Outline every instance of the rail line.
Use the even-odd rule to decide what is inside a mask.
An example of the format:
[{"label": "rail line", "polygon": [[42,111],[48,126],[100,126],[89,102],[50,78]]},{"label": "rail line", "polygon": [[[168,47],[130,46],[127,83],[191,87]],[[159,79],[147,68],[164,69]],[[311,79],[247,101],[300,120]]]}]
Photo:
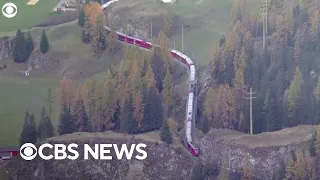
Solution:
[{"label": "rail line", "polygon": [[[188,97],[186,109],[185,128],[185,145],[188,150],[195,156],[199,156],[200,152],[199,148],[194,145],[195,123],[196,105],[197,97],[196,92],[197,94],[197,81],[195,65],[191,59],[183,53],[173,49],[171,52],[172,57],[182,63],[187,70],[189,75],[188,80],[189,85],[187,89],[188,93]],[[120,32],[116,31],[115,34],[117,40],[130,44],[135,45],[148,50],[154,47],[159,47],[159,45],[153,45],[152,43],[136,38],[126,35]],[[120,0],[111,0],[101,6],[103,10],[112,4]],[[107,33],[111,33],[111,29],[109,27],[105,26]]]}]

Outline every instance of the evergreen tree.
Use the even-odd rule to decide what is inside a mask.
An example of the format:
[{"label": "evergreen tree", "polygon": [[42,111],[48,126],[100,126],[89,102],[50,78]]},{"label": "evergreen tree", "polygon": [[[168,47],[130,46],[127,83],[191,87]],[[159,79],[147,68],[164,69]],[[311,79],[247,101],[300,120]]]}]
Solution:
[{"label": "evergreen tree", "polygon": [[76,131],[76,126],[74,120],[74,119],[71,113],[70,108],[68,108],[67,104],[64,104],[62,110],[60,114],[60,117],[58,131],[60,135],[72,133]]},{"label": "evergreen tree", "polygon": [[84,103],[82,99],[82,98],[76,100],[74,109],[73,113],[74,115],[74,119],[76,123],[77,130],[81,132],[90,132],[91,130],[91,124],[88,117],[87,113],[85,109]]},{"label": "evergreen tree", "polygon": [[25,118],[23,128],[20,137],[20,145],[22,145],[26,143],[31,143],[35,144],[37,141],[37,131],[35,122],[35,118],[33,114],[29,115],[28,111],[27,113],[26,111]]},{"label": "evergreen tree", "polygon": [[162,107],[161,96],[156,94],[157,93],[156,88],[151,88],[147,91],[146,95],[147,93],[145,100],[144,116],[144,120],[142,124],[142,130],[143,132],[155,130],[160,128],[163,122],[164,117],[163,116],[163,111]]},{"label": "evergreen tree", "polygon": [[40,43],[40,49],[43,55],[44,54],[49,50],[49,42],[47,36],[45,32],[45,29],[44,31],[43,29],[41,38]]},{"label": "evergreen tree", "polygon": [[54,98],[52,94],[52,90],[53,89],[49,88],[47,90],[47,99],[48,111],[48,115],[49,119],[51,119],[54,108],[53,106],[54,100]]},{"label": "evergreen tree", "polygon": [[78,18],[78,24],[80,27],[84,27],[85,21],[85,12],[82,10],[80,10]]},{"label": "evergreen tree", "polygon": [[54,132],[53,133],[53,128],[50,118],[47,114],[45,109],[43,106],[43,110],[42,108],[39,124],[38,129],[38,136],[40,140],[47,138],[52,137]]},{"label": "evergreen tree", "polygon": [[120,131],[124,133],[136,133],[138,128],[138,124],[136,120],[133,118],[133,114],[134,110],[133,107],[133,103],[132,96],[130,96],[129,100],[127,99],[126,98],[125,103],[121,114],[120,127]]},{"label": "evergreen tree", "polygon": [[20,29],[19,28],[13,41],[13,47],[12,54],[13,60],[17,63],[22,63],[27,61],[29,56],[28,45],[23,33],[22,33]]},{"label": "evergreen tree", "polygon": [[168,123],[166,119],[165,121],[164,119],[163,124],[160,130],[160,134],[161,140],[167,143],[167,144],[171,144],[172,142],[172,134],[168,125]]},{"label": "evergreen tree", "polygon": [[312,136],[312,138],[311,142],[309,146],[309,152],[312,157],[316,156],[316,147],[315,149],[316,135],[317,131],[315,131]]},{"label": "evergreen tree", "polygon": [[29,53],[29,57],[30,55],[34,49],[34,43],[31,35],[29,31],[28,34],[28,36],[26,42],[27,40],[27,49]]}]

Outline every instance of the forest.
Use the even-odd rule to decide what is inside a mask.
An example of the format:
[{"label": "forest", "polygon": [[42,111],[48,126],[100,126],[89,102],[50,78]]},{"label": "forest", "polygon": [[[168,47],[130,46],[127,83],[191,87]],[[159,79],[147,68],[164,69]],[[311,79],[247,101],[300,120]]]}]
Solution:
[{"label": "forest", "polygon": [[320,79],[319,74],[320,52],[319,10],[320,4],[315,0],[302,0],[297,4],[290,0],[281,1],[277,0],[270,1],[269,8],[265,49],[263,45],[263,25],[260,16],[246,12],[245,5],[242,0],[235,0],[231,13],[233,20],[226,36],[222,36],[219,43],[213,48],[210,66],[211,85],[207,93],[202,107],[206,117],[203,122],[217,128],[229,128],[249,133],[249,100],[247,100],[249,88],[253,88],[255,99],[253,99],[253,134],[280,130],[286,127],[292,127],[301,124],[320,124]]}]

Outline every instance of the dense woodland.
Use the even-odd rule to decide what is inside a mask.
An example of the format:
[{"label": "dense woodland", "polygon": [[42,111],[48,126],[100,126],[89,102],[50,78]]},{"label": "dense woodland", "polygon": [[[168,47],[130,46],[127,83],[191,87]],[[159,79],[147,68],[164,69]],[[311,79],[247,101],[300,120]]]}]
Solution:
[{"label": "dense woodland", "polygon": [[213,80],[211,88],[207,92],[203,107],[206,117],[205,121],[215,127],[221,127],[240,130],[247,133],[249,129],[249,100],[246,99],[249,88],[253,88],[255,99],[253,99],[253,122],[255,134],[268,131],[274,131],[300,124],[320,124],[320,78],[319,74],[320,62],[320,40],[319,11],[320,5],[317,0],[302,0],[297,4],[290,0],[272,0],[269,5],[268,30],[265,49],[263,49],[262,36],[262,22],[260,16],[246,12],[245,7],[242,0],[236,0],[231,13],[234,20],[227,35],[222,37],[219,44],[212,50],[212,59],[210,63],[211,75]]}]

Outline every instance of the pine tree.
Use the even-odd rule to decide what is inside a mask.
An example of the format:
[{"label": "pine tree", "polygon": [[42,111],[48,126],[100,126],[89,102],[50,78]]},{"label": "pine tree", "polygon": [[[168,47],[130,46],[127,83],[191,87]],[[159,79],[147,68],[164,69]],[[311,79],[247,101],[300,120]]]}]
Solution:
[{"label": "pine tree", "polygon": [[29,53],[28,49],[28,45],[23,33],[22,33],[20,29],[19,28],[13,41],[13,47],[12,54],[13,60],[17,63],[22,63],[27,61],[30,53]]},{"label": "pine tree", "polygon": [[291,158],[290,158],[287,165],[286,170],[285,178],[283,179],[287,180],[291,180],[294,179],[294,169],[295,163],[293,159]]},{"label": "pine tree", "polygon": [[47,90],[47,99],[48,115],[49,119],[53,118],[52,117],[52,115],[54,108],[53,103],[54,105],[54,96],[52,94],[52,90],[53,89],[49,88]]},{"label": "pine tree", "polygon": [[27,40],[27,48],[29,55],[30,57],[30,55],[34,49],[34,43],[31,35],[29,31],[28,33],[28,36],[26,42]]},{"label": "pine tree", "polygon": [[49,42],[47,36],[45,32],[45,29],[44,31],[43,29],[41,38],[40,43],[40,49],[43,55],[44,54],[47,52],[48,52],[49,48]]},{"label": "pine tree", "polygon": [[156,94],[156,89],[154,88],[152,88],[147,90],[145,100],[144,116],[144,120],[142,124],[142,130],[143,132],[150,131],[157,129],[159,129],[162,125],[164,117],[163,116],[163,111],[162,107],[161,96]]},{"label": "pine tree", "polygon": [[82,9],[79,13],[78,20],[78,24],[80,27],[84,27],[85,21],[85,13]]},{"label": "pine tree", "polygon": [[134,105],[133,103],[134,109],[134,114],[133,114],[135,119],[137,120],[138,124],[138,129],[141,129],[143,118],[144,120],[144,111],[143,96],[140,90],[137,90],[139,91],[135,94],[134,99]]},{"label": "pine tree", "polygon": [[173,102],[172,103],[173,95],[173,88],[172,90],[173,85],[172,80],[172,76],[169,70],[170,69],[167,69],[165,75],[165,77],[163,81],[163,89],[162,93],[163,97],[163,101],[164,117],[167,118],[170,116],[170,112],[169,109],[171,106]]},{"label": "pine tree", "polygon": [[124,133],[136,133],[138,128],[138,124],[136,120],[133,117],[133,103],[132,96],[130,96],[129,100],[127,99],[126,98],[125,102],[121,115],[120,127],[120,131]]},{"label": "pine tree", "polygon": [[91,132],[91,124],[88,116],[85,109],[84,103],[81,97],[82,96],[78,97],[75,103],[74,111],[73,112],[73,116],[75,121],[75,125],[76,125],[78,131],[83,132]]},{"label": "pine tree", "polygon": [[96,57],[100,57],[102,53],[107,47],[107,41],[104,27],[105,23],[105,18],[104,14],[100,14],[102,15],[97,16],[97,21],[94,27],[94,30],[92,34],[93,36],[93,40],[92,45],[93,51]]},{"label": "pine tree", "polygon": [[316,137],[317,131],[315,130],[312,136],[311,142],[309,146],[309,152],[312,157],[316,156],[316,146],[315,148]]},{"label": "pine tree", "polygon": [[33,114],[29,115],[28,111],[27,113],[26,111],[24,123],[22,131],[20,135],[20,145],[22,145],[26,143],[31,143],[35,144],[37,141],[37,131],[35,122],[35,118]]},{"label": "pine tree", "polygon": [[43,110],[42,108],[39,124],[38,129],[38,135],[39,139],[43,140],[43,139],[47,138],[52,137],[54,133],[53,126],[51,122],[50,118],[47,114],[45,109],[43,106]]},{"label": "pine tree", "polygon": [[167,143],[167,144],[171,144],[172,142],[172,134],[168,125],[168,123],[166,119],[165,121],[164,119],[163,124],[160,130],[160,136],[161,140]]},{"label": "pine tree", "polygon": [[58,131],[60,135],[73,133],[74,132],[76,131],[76,127],[74,119],[71,113],[70,108],[68,108],[67,104],[64,104],[60,114],[60,117]]},{"label": "pine tree", "polygon": [[293,169],[295,169],[294,174],[295,179],[306,179],[306,164],[304,156],[302,152],[299,152],[297,156],[297,160],[295,164],[295,168]]}]

